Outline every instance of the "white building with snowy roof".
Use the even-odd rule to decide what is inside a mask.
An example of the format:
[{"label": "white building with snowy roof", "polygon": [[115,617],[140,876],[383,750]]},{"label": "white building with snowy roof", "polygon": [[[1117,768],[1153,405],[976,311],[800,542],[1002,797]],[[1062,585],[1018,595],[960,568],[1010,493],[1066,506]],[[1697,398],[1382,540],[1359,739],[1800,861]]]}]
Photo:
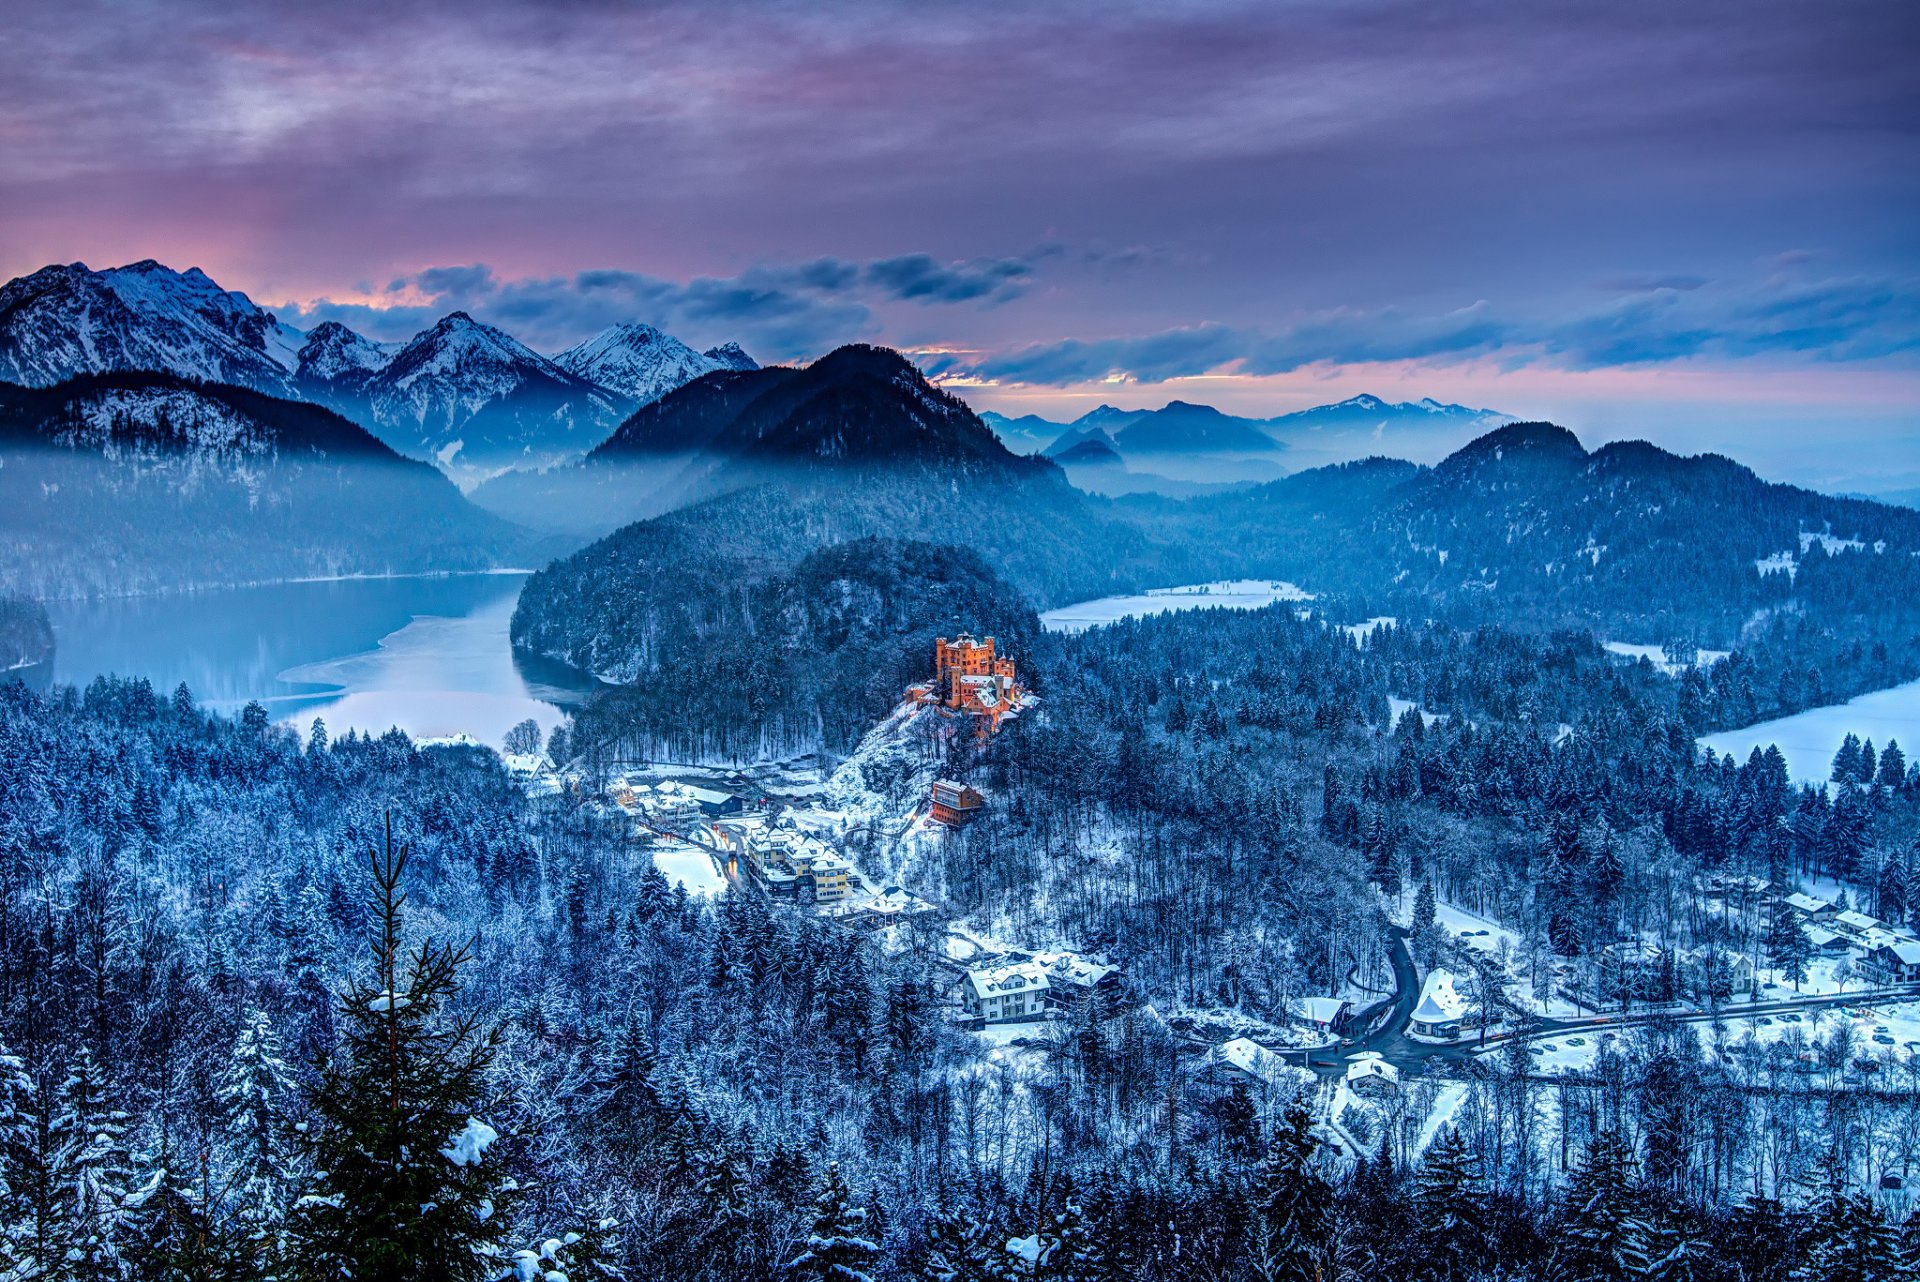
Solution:
[{"label": "white building with snowy roof", "polygon": [[1891,982],[1898,983],[1920,982],[1920,940],[1897,938],[1887,938],[1866,955],[1868,962]]},{"label": "white building with snowy roof", "polygon": [[1085,956],[1070,952],[1041,952],[968,970],[958,986],[960,999],[971,1018],[985,1022],[1044,1018],[1054,1008],[1075,1006],[1118,981],[1120,969],[1100,956]]},{"label": "white building with snowy roof", "polygon": [[1835,906],[1832,902],[1802,892],[1797,892],[1786,897],[1784,903],[1805,921],[1822,920],[1834,914]]},{"label": "white building with snowy roof", "polygon": [[1349,1090],[1362,1094],[1390,1090],[1398,1087],[1398,1070],[1377,1052],[1366,1052],[1350,1058],[1345,1079]]},{"label": "white building with snowy roof", "polygon": [[973,1019],[988,1023],[1042,1019],[1046,1017],[1049,982],[1046,969],[1035,962],[1029,961],[970,969],[959,984],[960,1001]]},{"label": "white building with snowy roof", "polygon": [[1244,1075],[1261,1086],[1297,1093],[1313,1080],[1313,1075],[1299,1066],[1287,1063],[1283,1057],[1250,1038],[1237,1037],[1213,1047],[1209,1059],[1216,1064]]},{"label": "white building with snowy roof", "polygon": [[1343,998],[1316,996],[1295,999],[1291,1004],[1292,1013],[1303,1024],[1323,1032],[1334,1032],[1351,1012],[1351,1004]]},{"label": "white building with snowy roof", "polygon": [[1412,1031],[1426,1036],[1451,1037],[1458,1035],[1467,1013],[1467,1002],[1459,992],[1456,977],[1446,969],[1435,969],[1429,973],[1411,1018]]}]

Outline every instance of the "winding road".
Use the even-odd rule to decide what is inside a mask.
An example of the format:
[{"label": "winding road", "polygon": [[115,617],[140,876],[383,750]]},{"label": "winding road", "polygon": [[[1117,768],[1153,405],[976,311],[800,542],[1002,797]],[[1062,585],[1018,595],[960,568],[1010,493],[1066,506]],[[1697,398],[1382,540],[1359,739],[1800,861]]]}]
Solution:
[{"label": "winding road", "polygon": [[[1643,1025],[1665,1017],[1688,1023],[1714,1019],[1714,1011],[1631,1011],[1564,1019],[1533,1017],[1524,1031],[1500,1031],[1447,1044],[1415,1040],[1406,1033],[1421,990],[1418,974],[1407,944],[1407,930],[1394,926],[1389,943],[1389,959],[1395,979],[1395,994],[1364,1009],[1350,1021],[1349,1027],[1367,1030],[1331,1046],[1274,1052],[1323,1076],[1343,1075],[1351,1057],[1366,1052],[1376,1052],[1401,1072],[1418,1070],[1435,1060],[1450,1064],[1470,1060],[1485,1051],[1515,1041],[1530,1041],[1573,1033]],[[1835,1006],[1870,1005],[1920,998],[1920,983],[1841,993],[1721,1005],[1717,1016],[1730,1020],[1815,1011]]]}]

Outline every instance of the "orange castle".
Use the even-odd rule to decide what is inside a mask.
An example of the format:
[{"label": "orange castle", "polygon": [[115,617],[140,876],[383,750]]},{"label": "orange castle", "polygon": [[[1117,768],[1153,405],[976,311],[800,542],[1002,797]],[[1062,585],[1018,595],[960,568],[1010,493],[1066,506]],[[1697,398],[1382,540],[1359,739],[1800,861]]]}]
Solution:
[{"label": "orange castle", "polygon": [[1019,707],[1026,694],[1018,684],[1014,661],[996,656],[995,639],[990,636],[980,640],[963,633],[950,643],[945,637],[936,640],[934,682],[909,688],[909,697],[918,703],[935,705],[981,718],[981,731],[990,733],[998,729],[1000,721]]}]

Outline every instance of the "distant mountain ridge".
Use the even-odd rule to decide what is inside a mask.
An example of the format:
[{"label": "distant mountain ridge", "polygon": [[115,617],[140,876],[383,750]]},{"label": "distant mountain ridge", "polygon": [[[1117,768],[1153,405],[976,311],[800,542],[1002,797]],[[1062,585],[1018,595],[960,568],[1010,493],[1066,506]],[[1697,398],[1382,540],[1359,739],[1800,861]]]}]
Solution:
[{"label": "distant mountain ridge", "polygon": [[885,472],[904,484],[932,478],[955,483],[1059,473],[1048,462],[1012,453],[963,402],[931,385],[911,362],[889,349],[851,344],[806,366],[716,372],[701,376],[637,411],[582,460],[544,471],[503,475],[474,491],[474,501],[519,523],[597,534],[680,505],[760,484],[815,473]]},{"label": "distant mountain ridge", "polygon": [[375,342],[334,321],[303,331],[288,325],[240,292],[223,290],[196,267],[180,273],[149,259],[97,273],[82,263],[51,266],[0,287],[0,380],[41,387],[83,374],[150,369],[324,404],[364,425],[408,457],[430,460],[469,483],[511,466],[542,466],[589,450],[636,408],[704,373],[757,367],[733,342],[701,353],[647,325],[620,324],[552,358],[535,352],[504,332],[456,311],[402,344]]},{"label": "distant mountain ridge", "polygon": [[[1389,452],[1433,461],[1477,432],[1515,420],[1505,413],[1433,400],[1390,402],[1369,393],[1269,418],[1238,417],[1206,404],[1175,400],[1158,409],[1125,410],[1105,403],[1067,423],[1029,414],[1014,418],[988,411],[980,416],[1014,449],[1040,452],[1066,466],[1075,483],[1100,494],[1155,492],[1171,497],[1188,497],[1233,486],[1268,482],[1288,472]],[[1115,449],[1128,470],[1123,481],[1109,471],[1090,472],[1085,465],[1096,456],[1074,452],[1087,440],[1101,441]]]},{"label": "distant mountain ridge", "polygon": [[110,595],[316,576],[483,569],[509,563],[533,545],[527,534],[475,508],[434,467],[402,457],[358,425],[314,403],[279,399],[250,388],[198,382],[170,374],[135,371],[87,376],[40,389],[0,383],[0,587],[38,596]]}]

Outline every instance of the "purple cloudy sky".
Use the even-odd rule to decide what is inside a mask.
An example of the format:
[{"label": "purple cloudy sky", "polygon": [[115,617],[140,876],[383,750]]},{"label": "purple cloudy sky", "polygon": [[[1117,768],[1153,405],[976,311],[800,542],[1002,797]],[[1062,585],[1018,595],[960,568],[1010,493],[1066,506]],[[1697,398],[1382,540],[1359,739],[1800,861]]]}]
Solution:
[{"label": "purple cloudy sky", "polygon": [[1156,405],[1175,395],[1265,414],[1350,394],[1431,395],[1560,419],[1592,439],[1630,434],[1737,454],[1773,474],[1865,489],[1920,484],[1920,6],[1908,1],[1561,3],[1188,2],[623,4],[415,3],[398,5],[12,0],[0,62],[0,275],[62,261],[194,263],[297,320],[337,317],[377,337],[401,337],[458,306],[551,350],[618,319],[648,319],[702,346],[735,337],[763,359],[804,359],[851,338],[905,346],[979,405],[1068,417],[1100,401]]}]

